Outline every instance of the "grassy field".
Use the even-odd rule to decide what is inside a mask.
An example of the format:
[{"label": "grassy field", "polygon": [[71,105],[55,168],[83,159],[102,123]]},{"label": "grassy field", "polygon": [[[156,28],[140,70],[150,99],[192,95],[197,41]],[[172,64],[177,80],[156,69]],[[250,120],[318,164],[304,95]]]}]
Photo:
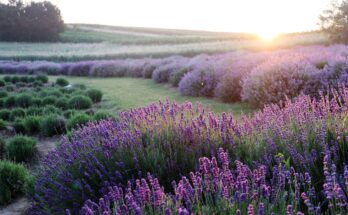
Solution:
[{"label": "grassy field", "polygon": [[[153,102],[156,102],[167,99],[181,103],[187,101],[194,103],[199,102],[213,111],[217,113],[226,112],[232,112],[237,116],[243,113],[250,113],[253,111],[245,104],[227,104],[216,100],[199,97],[187,97],[181,96],[177,90],[167,85],[157,84],[151,80],[146,79],[126,78],[99,78],[77,77],[64,77],[71,83],[75,83],[85,84],[86,86],[102,90],[105,96],[103,106],[108,109],[115,110],[125,110],[131,108],[141,107]],[[58,77],[55,76],[50,76],[50,80],[53,81]]]},{"label": "grassy field", "polygon": [[270,43],[263,41],[254,35],[248,34],[235,33],[177,30],[141,28],[135,28],[89,25],[69,25],[66,30],[61,36],[61,41],[56,43],[16,43],[0,42],[0,60],[42,60],[65,61],[71,61],[95,59],[105,59],[145,57],[162,57],[172,55],[181,55],[190,56],[205,53],[214,53],[243,50],[260,50],[289,47],[296,45],[305,45],[322,43],[326,41],[325,37],[319,33],[309,33],[286,35],[281,36]]}]

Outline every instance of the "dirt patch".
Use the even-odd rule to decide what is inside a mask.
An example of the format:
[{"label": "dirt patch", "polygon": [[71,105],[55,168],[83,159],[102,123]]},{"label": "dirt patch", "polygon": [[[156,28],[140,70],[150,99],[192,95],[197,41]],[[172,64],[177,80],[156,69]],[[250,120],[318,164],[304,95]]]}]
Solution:
[{"label": "dirt patch", "polygon": [[16,200],[11,204],[5,207],[1,208],[0,209],[0,214],[3,215],[21,215],[26,214],[26,212],[30,206],[30,204],[28,200],[24,197],[21,197]]},{"label": "dirt patch", "polygon": [[59,137],[44,138],[40,138],[37,140],[37,144],[36,147],[40,154],[40,156],[44,156],[45,155],[50,151],[56,148],[56,144],[59,143],[61,137],[57,136]]}]

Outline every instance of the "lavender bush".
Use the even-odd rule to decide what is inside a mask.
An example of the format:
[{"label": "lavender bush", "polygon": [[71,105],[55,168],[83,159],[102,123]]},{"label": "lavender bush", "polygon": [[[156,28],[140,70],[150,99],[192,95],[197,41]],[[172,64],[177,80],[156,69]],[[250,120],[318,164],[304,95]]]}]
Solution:
[{"label": "lavender bush", "polygon": [[270,171],[263,165],[252,169],[238,160],[231,166],[228,154],[221,147],[216,157],[209,159],[205,157],[200,158],[198,171],[189,173],[189,177],[182,177],[179,183],[173,182],[173,193],[165,193],[158,180],[150,175],[146,179],[136,180],[134,184],[129,180],[127,188],[116,186],[108,188],[104,196],[96,202],[87,199],[79,214],[88,215],[135,214],[232,214],[304,214],[319,214],[323,213],[340,214],[347,212],[348,206],[348,199],[345,193],[348,191],[348,166],[345,166],[343,172],[338,172],[330,157],[330,152],[325,153],[322,172],[326,177],[322,188],[323,192],[318,195],[315,190],[312,179],[309,173],[299,173],[292,167],[288,167],[282,155],[276,157],[277,162]]},{"label": "lavender bush", "polygon": [[94,64],[89,73],[91,76],[100,77],[121,77],[125,76],[126,72],[126,69],[122,66],[114,62],[110,62],[106,61],[107,62],[99,62]]},{"label": "lavender bush", "polygon": [[286,99],[287,98],[293,98],[299,95],[305,87],[312,75],[318,73],[317,69],[312,65],[299,56],[295,55],[277,56],[270,59],[258,66],[254,68],[251,72],[243,81],[242,91],[241,96],[244,102],[246,101],[255,106],[261,107],[266,104],[271,103],[275,103]]},{"label": "lavender bush", "polygon": [[175,73],[181,70],[186,63],[186,58],[178,57],[175,56],[170,58],[172,59],[168,62],[164,62],[164,64],[162,64],[158,65],[156,69],[153,71],[152,78],[155,82],[160,83],[164,83],[168,82],[170,77],[172,73]]},{"label": "lavender bush", "polygon": [[182,95],[189,96],[203,96],[212,97],[214,94],[215,89],[219,80],[218,75],[212,67],[202,67],[194,69],[192,72],[186,74],[179,83],[179,90]]},{"label": "lavender bush", "polygon": [[42,169],[38,172],[35,188],[35,194],[32,198],[36,209],[44,213],[55,214],[61,214],[65,209],[69,209],[71,213],[78,213],[84,202],[88,200],[95,201],[108,192],[108,187],[125,186],[128,180],[144,177],[147,172],[153,174],[164,187],[166,193],[173,189],[170,184],[174,180],[179,180],[181,175],[187,175],[199,166],[198,159],[204,156],[210,156],[216,154],[221,146],[228,152],[232,160],[239,160],[253,168],[261,165],[272,166],[277,162],[276,155],[280,153],[284,156],[284,162],[292,166],[296,172],[303,173],[307,172],[311,176],[313,185],[316,191],[320,190],[326,178],[325,174],[319,170],[323,163],[322,152],[329,152],[332,157],[332,164],[336,164],[337,171],[341,172],[348,161],[347,140],[347,112],[348,88],[340,89],[340,96],[335,95],[331,100],[326,96],[318,100],[313,100],[308,96],[301,96],[294,101],[287,100],[282,106],[274,105],[267,106],[252,117],[242,116],[240,120],[235,120],[232,115],[226,114],[217,117],[212,113],[206,113],[201,106],[193,107],[190,103],[180,104],[165,102],[121,113],[117,122],[108,120],[89,125],[74,133],[70,140],[64,139],[58,148],[49,154],[42,163]]},{"label": "lavender bush", "polygon": [[321,71],[312,76],[311,78],[307,83],[304,89],[304,93],[316,98],[320,97],[319,92],[326,94],[330,93],[330,89],[337,89],[341,86],[348,86],[348,67],[347,62],[343,61],[331,61],[333,62],[328,62]]},{"label": "lavender bush", "polygon": [[227,102],[237,102],[241,101],[242,81],[245,77],[249,75],[252,69],[256,66],[262,63],[267,57],[270,53],[255,53],[253,54],[249,54],[234,56],[227,63],[226,61],[227,65],[222,65],[228,69],[221,73],[222,78],[215,90],[215,96],[219,97],[222,101]]}]

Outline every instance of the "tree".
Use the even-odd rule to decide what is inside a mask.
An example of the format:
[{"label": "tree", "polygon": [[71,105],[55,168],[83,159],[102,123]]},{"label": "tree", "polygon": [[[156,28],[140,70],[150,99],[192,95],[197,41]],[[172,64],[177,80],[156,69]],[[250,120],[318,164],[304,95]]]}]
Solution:
[{"label": "tree", "polygon": [[321,28],[323,32],[327,33],[329,37],[332,42],[347,43],[348,43],[348,0],[344,0],[339,2],[337,1],[332,1],[331,8],[328,9],[324,11],[320,17],[321,24]]},{"label": "tree", "polygon": [[28,4],[24,4],[21,0],[12,0],[7,4],[0,3],[0,40],[9,41],[27,41],[31,42],[40,41],[54,41],[59,39],[59,33],[64,30],[64,23],[61,16],[60,10],[56,6],[51,3],[47,1],[41,2],[32,2]]}]

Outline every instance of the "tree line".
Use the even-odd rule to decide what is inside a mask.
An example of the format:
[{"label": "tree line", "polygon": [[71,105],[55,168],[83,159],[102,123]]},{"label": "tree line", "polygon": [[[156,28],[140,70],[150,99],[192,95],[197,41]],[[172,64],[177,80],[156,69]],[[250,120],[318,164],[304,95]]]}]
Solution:
[{"label": "tree line", "polygon": [[54,5],[50,2],[46,1],[40,2],[30,2],[25,4],[22,0],[11,0],[6,4],[0,2],[0,41],[25,41],[29,42],[48,41],[55,41],[59,39],[59,33],[64,31],[64,22],[61,15],[59,8]]}]

